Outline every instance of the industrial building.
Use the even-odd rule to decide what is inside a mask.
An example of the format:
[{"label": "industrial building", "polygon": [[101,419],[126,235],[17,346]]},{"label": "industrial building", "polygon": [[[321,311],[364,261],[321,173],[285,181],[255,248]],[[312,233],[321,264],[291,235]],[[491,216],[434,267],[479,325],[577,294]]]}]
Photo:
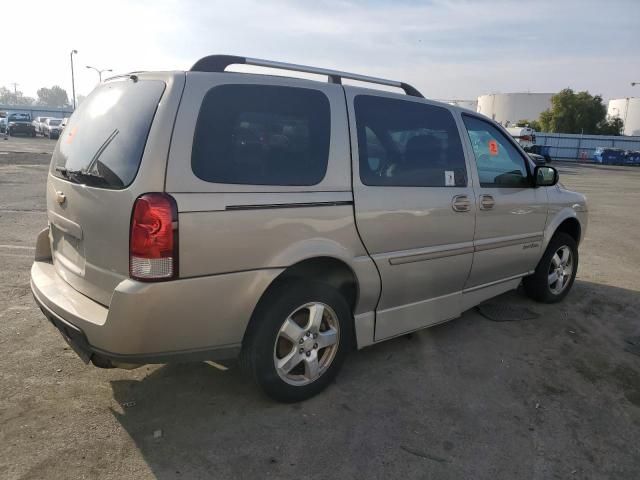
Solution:
[{"label": "industrial building", "polygon": [[622,119],[624,124],[623,134],[629,136],[640,136],[640,97],[632,97],[628,98],[613,99],[609,101],[607,113],[609,117],[618,117]]},{"label": "industrial building", "polygon": [[478,97],[477,106],[477,112],[481,113],[505,126],[513,124],[520,120],[537,120],[542,112],[551,107],[551,97],[555,94],[551,93],[530,93],[500,93],[483,95]]}]

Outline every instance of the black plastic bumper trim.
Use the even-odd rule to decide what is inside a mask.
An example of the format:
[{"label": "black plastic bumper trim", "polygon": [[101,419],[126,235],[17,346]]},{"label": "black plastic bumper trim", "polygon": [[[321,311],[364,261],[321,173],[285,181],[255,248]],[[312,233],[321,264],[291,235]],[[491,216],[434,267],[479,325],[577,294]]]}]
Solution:
[{"label": "black plastic bumper trim", "polygon": [[241,345],[228,345],[212,348],[206,348],[195,350],[141,354],[119,354],[102,350],[90,345],[86,336],[81,329],[63,319],[43,304],[34,293],[34,298],[44,315],[58,330],[69,345],[85,363],[92,361],[97,367],[118,367],[118,364],[160,364],[176,362],[201,361],[211,360],[213,361],[234,359],[240,354]]}]

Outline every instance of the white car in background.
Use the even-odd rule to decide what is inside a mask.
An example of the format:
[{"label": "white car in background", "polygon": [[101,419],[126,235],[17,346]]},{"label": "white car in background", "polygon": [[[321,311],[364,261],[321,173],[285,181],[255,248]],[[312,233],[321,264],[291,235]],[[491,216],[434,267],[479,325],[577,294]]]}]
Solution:
[{"label": "white car in background", "polygon": [[57,118],[48,118],[44,123],[41,129],[42,135],[47,137],[50,139],[56,139],[60,136],[62,129],[61,124],[63,119]]},{"label": "white car in background", "polygon": [[46,121],[46,120],[51,117],[38,116],[40,117],[36,117],[32,122],[33,127],[34,126],[36,134],[40,134],[44,135],[43,128],[44,125]]}]

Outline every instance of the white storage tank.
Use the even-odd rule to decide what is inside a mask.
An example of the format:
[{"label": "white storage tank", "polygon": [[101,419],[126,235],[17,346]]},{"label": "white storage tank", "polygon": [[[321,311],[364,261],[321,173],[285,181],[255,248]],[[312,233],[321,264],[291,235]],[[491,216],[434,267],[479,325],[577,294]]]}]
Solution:
[{"label": "white storage tank", "polygon": [[449,100],[448,103],[459,107],[474,111],[474,112],[477,111],[478,101],[476,100]]},{"label": "white storage tank", "polygon": [[551,107],[551,97],[555,94],[551,93],[497,93],[495,94],[489,94],[478,97],[478,103],[477,112],[481,113],[503,125],[514,124],[520,120],[538,120],[541,113]]},{"label": "white storage tank", "polygon": [[622,119],[624,123],[624,127],[623,134],[631,136],[640,136],[640,97],[631,97],[629,98],[614,99],[609,101],[607,113],[609,117],[618,117]]}]

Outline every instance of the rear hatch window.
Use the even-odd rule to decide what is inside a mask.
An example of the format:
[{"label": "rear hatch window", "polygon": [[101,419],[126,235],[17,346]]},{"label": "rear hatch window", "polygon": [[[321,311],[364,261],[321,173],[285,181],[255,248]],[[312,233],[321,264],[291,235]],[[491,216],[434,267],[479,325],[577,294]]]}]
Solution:
[{"label": "rear hatch window", "polygon": [[156,109],[165,87],[165,82],[156,80],[134,80],[129,78],[107,82],[94,90],[78,107],[69,120],[62,137],[57,145],[52,158],[52,175],[74,182],[102,188],[119,189],[125,188],[132,183],[137,173],[150,128]]}]

